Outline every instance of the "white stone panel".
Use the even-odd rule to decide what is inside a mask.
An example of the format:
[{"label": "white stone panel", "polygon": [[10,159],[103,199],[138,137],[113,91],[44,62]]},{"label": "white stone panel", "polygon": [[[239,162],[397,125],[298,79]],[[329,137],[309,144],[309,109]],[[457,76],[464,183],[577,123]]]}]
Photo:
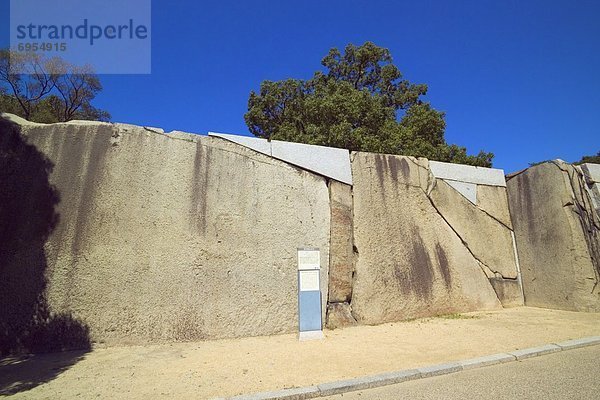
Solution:
[{"label": "white stone panel", "polygon": [[431,171],[436,178],[447,180],[486,185],[506,187],[504,172],[502,169],[498,169],[472,166],[467,165],[447,163],[435,161],[430,161],[429,163]]},{"label": "white stone panel", "polygon": [[304,168],[347,184],[352,185],[352,177],[349,151],[345,149],[280,141],[272,141],[272,156],[276,158]]},{"label": "white stone panel", "polygon": [[477,205],[477,185],[472,183],[458,182],[460,181],[445,180],[448,184],[460,193],[473,204]]},{"label": "white stone panel", "polygon": [[252,149],[259,152],[302,168],[347,184],[352,185],[352,175],[351,171],[349,151],[345,149],[334,148],[322,146],[280,141],[268,141],[264,139],[242,136],[209,132],[209,136],[221,138],[241,145]]}]

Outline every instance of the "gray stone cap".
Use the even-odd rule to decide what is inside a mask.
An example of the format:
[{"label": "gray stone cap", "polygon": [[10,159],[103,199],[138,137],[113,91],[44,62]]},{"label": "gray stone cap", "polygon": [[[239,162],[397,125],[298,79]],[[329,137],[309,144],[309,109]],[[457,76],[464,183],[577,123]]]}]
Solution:
[{"label": "gray stone cap", "polygon": [[216,137],[233,142],[269,156],[318,174],[352,186],[352,176],[349,151],[344,149],[290,142],[273,140],[269,141],[265,139],[252,137],[220,133],[208,132],[209,136]]},{"label": "gray stone cap", "polygon": [[[223,139],[237,144],[304,169],[352,186],[352,173],[350,159],[350,152],[346,149],[274,140],[270,141],[260,138],[220,133],[208,132],[209,136]],[[433,161],[428,161],[432,174],[437,178],[457,182],[505,187],[506,183],[503,169],[497,169]],[[196,142],[198,139],[198,135],[177,131],[166,133],[160,128],[146,127],[120,123],[110,123],[95,121],[77,121],[62,123],[73,125],[113,125],[120,128],[140,128],[171,137]],[[594,182],[600,182],[600,165],[594,164],[583,164],[582,169],[588,172]],[[49,125],[31,122],[12,114],[2,112],[1,117],[20,125]]]},{"label": "gray stone cap", "polygon": [[472,166],[468,165],[448,163],[435,161],[429,161],[429,165],[432,173],[436,178],[453,181],[493,186],[506,187],[505,175],[503,169],[498,169]]}]

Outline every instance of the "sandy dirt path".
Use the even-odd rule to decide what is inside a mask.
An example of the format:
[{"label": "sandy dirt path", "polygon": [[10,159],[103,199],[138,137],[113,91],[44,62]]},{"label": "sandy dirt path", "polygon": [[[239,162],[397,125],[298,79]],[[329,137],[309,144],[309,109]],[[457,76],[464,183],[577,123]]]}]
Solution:
[{"label": "sandy dirt path", "polygon": [[20,360],[5,359],[0,362],[0,393],[14,393],[15,398],[60,399],[145,399],[156,398],[203,399],[309,385],[497,353],[580,337],[600,335],[600,314],[580,313],[522,307],[491,312],[478,312],[443,318],[433,318],[375,326],[365,326],[325,332],[326,338],[320,341],[298,342],[296,335],[287,335],[189,343],[103,348],[98,348],[86,354],[68,353],[38,356]]}]

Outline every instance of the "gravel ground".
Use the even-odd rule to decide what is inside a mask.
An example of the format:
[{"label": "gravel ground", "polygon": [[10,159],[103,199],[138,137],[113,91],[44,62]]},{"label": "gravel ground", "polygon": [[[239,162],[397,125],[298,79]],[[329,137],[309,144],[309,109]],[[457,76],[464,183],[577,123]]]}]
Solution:
[{"label": "gravel ground", "polygon": [[287,335],[159,345],[99,348],[85,354],[74,352],[0,360],[0,394],[12,395],[16,398],[53,399],[89,398],[112,399],[146,399],[150,398],[203,399],[309,385],[481,356],[581,337],[600,335],[600,314],[570,312],[523,307],[490,312],[480,312],[373,326],[363,326],[325,332],[326,339],[320,341],[298,342],[296,335]]}]

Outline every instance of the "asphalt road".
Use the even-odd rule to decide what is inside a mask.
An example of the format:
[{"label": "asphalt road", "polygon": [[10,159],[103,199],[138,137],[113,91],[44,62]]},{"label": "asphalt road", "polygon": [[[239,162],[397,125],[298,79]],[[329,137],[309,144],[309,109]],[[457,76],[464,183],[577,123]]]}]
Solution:
[{"label": "asphalt road", "polygon": [[443,376],[424,379],[362,391],[327,397],[326,399],[346,400],[385,399],[449,399],[471,400],[482,399],[506,400],[523,399],[537,399],[550,400],[555,399],[600,400],[600,345],[591,347],[561,352],[525,360],[471,370]]}]

